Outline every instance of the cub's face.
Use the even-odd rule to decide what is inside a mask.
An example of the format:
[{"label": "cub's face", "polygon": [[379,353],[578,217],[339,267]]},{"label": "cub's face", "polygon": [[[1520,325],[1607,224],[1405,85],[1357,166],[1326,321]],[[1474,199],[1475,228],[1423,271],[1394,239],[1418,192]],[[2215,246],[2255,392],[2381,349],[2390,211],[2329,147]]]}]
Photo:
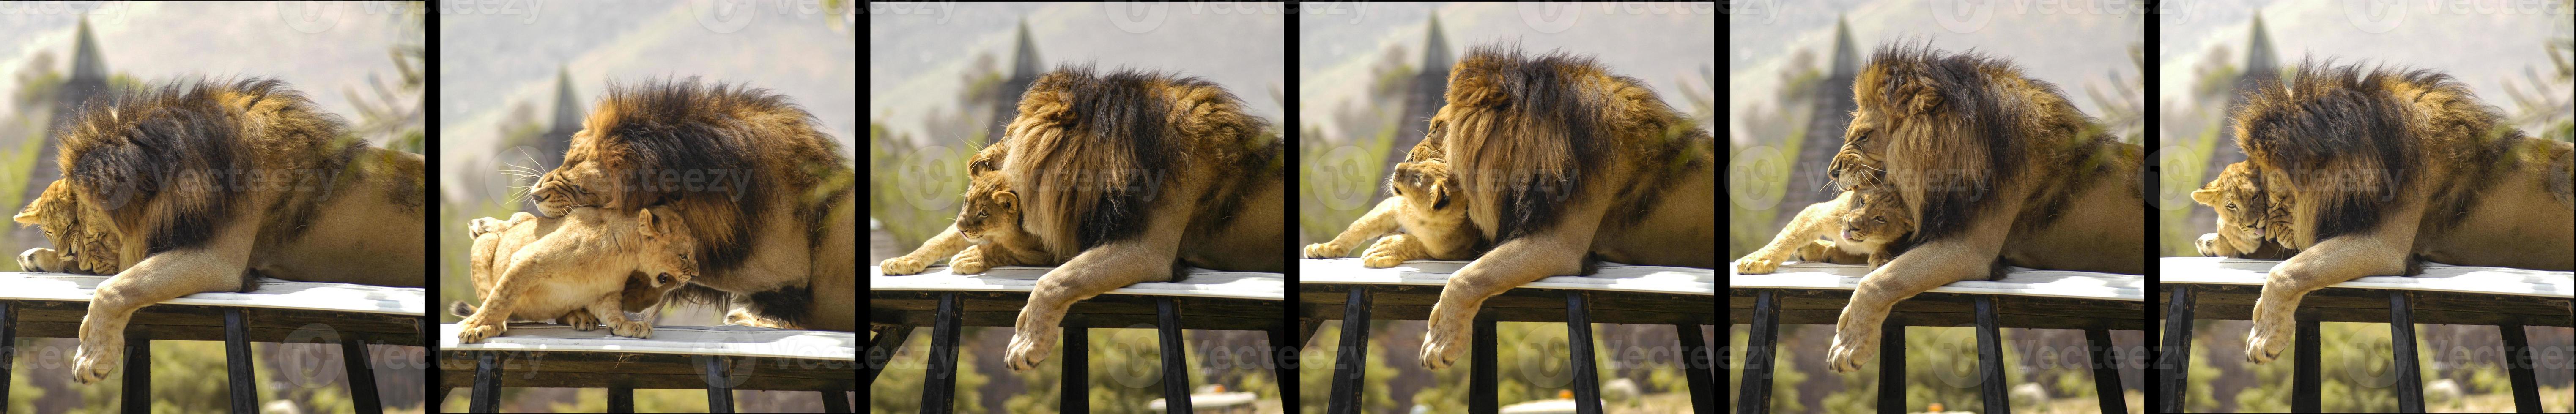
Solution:
[{"label": "cub's face", "polygon": [[1404,199],[1408,205],[1422,212],[1438,214],[1460,213],[1464,211],[1453,203],[1456,199],[1455,187],[1452,183],[1448,168],[1443,160],[1431,159],[1422,161],[1398,163],[1388,182],[1389,192]]},{"label": "cub's face", "polygon": [[1883,159],[1890,137],[1879,112],[1864,108],[1854,112],[1854,120],[1847,129],[1845,142],[1831,161],[1828,172],[1839,186],[1846,191],[1877,185],[1884,180],[1887,173]]},{"label": "cub's face", "polygon": [[2268,237],[2283,236],[2269,232],[2270,224],[2274,221],[2270,214],[2277,209],[2257,182],[2257,173],[2247,162],[2238,162],[2229,165],[2212,181],[2192,194],[2193,201],[2213,208],[2217,214],[2216,233],[2220,241],[2242,252],[2255,252]]},{"label": "cub's face", "polygon": [[662,207],[654,207],[637,210],[638,225],[645,242],[641,263],[648,276],[644,285],[657,288],[687,283],[699,274],[699,268],[692,254],[697,250],[698,241],[686,231],[679,215]]},{"label": "cub's face", "polygon": [[1880,192],[1858,198],[1859,205],[1847,212],[1843,218],[1845,225],[1842,235],[1845,240],[1864,243],[1882,243],[1892,241],[1914,229],[1910,216],[1892,192]]},{"label": "cub's face", "polygon": [[37,198],[13,218],[18,224],[38,227],[64,260],[79,267],[78,269],[43,269],[50,271],[81,271],[96,274],[112,274],[121,270],[121,237],[113,231],[113,225],[104,212],[82,206],[78,194],[67,180],[55,180]]},{"label": "cub's face", "polygon": [[997,174],[976,175],[976,182],[964,196],[966,203],[956,222],[959,234],[972,243],[980,245],[991,243],[996,236],[1019,231],[1021,217],[1016,192]]}]

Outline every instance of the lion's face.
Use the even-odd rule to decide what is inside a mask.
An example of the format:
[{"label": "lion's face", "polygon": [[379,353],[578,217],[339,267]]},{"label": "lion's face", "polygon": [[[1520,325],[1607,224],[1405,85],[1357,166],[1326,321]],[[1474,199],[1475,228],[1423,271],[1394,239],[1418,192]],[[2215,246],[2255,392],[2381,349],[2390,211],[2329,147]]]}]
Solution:
[{"label": "lion's face", "polygon": [[2272,213],[2275,206],[2258,183],[2255,169],[2245,162],[2238,162],[2229,165],[2210,183],[2191,194],[2194,201],[2212,208],[2217,212],[2217,232],[2220,240],[2241,252],[2256,252],[2263,240],[2283,235],[2271,233]]},{"label": "lion's face", "polygon": [[560,217],[575,207],[596,207],[605,206],[613,202],[609,198],[616,187],[611,168],[592,145],[587,145],[584,139],[574,138],[575,146],[567,151],[563,165],[546,173],[530,191],[530,199],[535,202],[540,213],[547,217]]},{"label": "lion's face", "polygon": [[1880,243],[1887,242],[1912,231],[1914,227],[1907,211],[1893,193],[1880,192],[1856,198],[1857,206],[1844,215],[1843,238],[1854,242],[1869,243]]},{"label": "lion's face", "polygon": [[980,245],[993,243],[994,236],[1020,231],[1020,208],[1018,196],[998,173],[976,176],[976,182],[964,196],[966,203],[956,222],[960,235],[972,243]]},{"label": "lion's face", "polygon": [[1854,113],[1854,119],[1847,129],[1845,143],[1831,161],[1828,172],[1841,188],[1847,191],[1869,186],[1875,186],[1884,180],[1887,173],[1883,159],[1890,138],[1883,122],[1884,118],[1876,111],[1865,107]]},{"label": "lion's face", "polygon": [[1457,195],[1446,162],[1437,158],[1423,161],[1398,163],[1388,182],[1389,189],[1394,195],[1404,198],[1408,205],[1425,212],[1454,213],[1462,210],[1453,205]]},{"label": "lion's face", "polygon": [[76,265],[78,269],[43,269],[55,271],[71,270],[99,274],[112,274],[122,270],[119,251],[122,247],[121,238],[114,230],[113,224],[105,213],[82,205],[77,191],[72,188],[69,180],[56,180],[40,193],[37,198],[13,218],[18,224],[38,227],[65,260]]},{"label": "lion's face", "polygon": [[637,215],[640,232],[644,237],[646,247],[643,252],[642,267],[650,276],[647,285],[656,288],[686,283],[698,276],[699,268],[693,255],[698,247],[697,239],[688,232],[679,215],[662,206],[637,210]]}]

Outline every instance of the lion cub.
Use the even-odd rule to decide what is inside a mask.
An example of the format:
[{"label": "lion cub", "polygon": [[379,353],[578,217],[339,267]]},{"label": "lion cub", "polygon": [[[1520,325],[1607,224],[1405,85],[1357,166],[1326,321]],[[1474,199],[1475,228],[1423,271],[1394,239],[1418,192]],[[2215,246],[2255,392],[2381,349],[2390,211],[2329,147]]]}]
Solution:
[{"label": "lion cub", "polygon": [[79,208],[77,192],[71,189],[69,180],[56,180],[13,219],[22,225],[39,227],[50,244],[62,249],[38,247],[27,250],[17,257],[22,270],[32,272],[58,272],[84,274],[113,275],[131,264],[121,260],[122,238],[110,230],[113,224],[104,212]]},{"label": "lion cub", "polygon": [[[1428,159],[1423,161],[1398,163],[1388,182],[1388,190],[1397,196],[1383,201],[1330,242],[1306,245],[1304,252],[1307,258],[1340,257],[1361,240],[1386,234],[1363,253],[1363,266],[1373,268],[1392,267],[1412,259],[1466,260],[1480,254],[1482,235],[1466,218],[1466,208],[1460,201],[1447,164],[1441,159]],[[1400,228],[1405,233],[1386,235]]]},{"label": "lion cub", "polygon": [[[493,264],[493,257],[505,255],[532,242],[533,238],[508,241],[514,250],[496,252],[504,244],[503,237],[511,227],[540,219],[528,213],[521,212],[513,215],[508,221],[486,217],[470,221],[468,225],[469,235],[474,241],[469,254],[469,270],[472,280],[478,287],[478,294],[487,291],[499,268]],[[619,292],[621,311],[646,313],[648,323],[655,307],[661,304],[669,292],[688,285],[684,283],[662,283],[662,274],[648,275],[631,272]],[[528,314],[513,314],[509,320],[513,322],[537,322],[549,320],[584,331],[593,330],[600,326],[598,318],[585,307],[549,318]],[[450,313],[462,317],[469,317],[477,310],[474,306],[461,300],[451,302]],[[521,237],[535,237],[524,233]]]},{"label": "lion cub", "polygon": [[1915,229],[1906,206],[1895,191],[1884,186],[1871,186],[1844,192],[1835,199],[1811,205],[1800,212],[1770,243],[1738,260],[1738,271],[1744,274],[1770,274],[1782,263],[1789,260],[1816,261],[1846,264],[1866,263],[1874,268],[1891,260],[1898,249],[1890,249],[1890,245]]},{"label": "lion cub", "polygon": [[1038,239],[1022,227],[1018,196],[1007,181],[994,174],[979,175],[963,197],[965,204],[954,224],[940,235],[935,236],[911,254],[886,260],[881,265],[885,275],[918,274],[939,257],[954,255],[950,260],[951,272],[959,274],[980,274],[995,266],[1023,265],[1036,266],[1050,266],[1062,263],[1040,247]]},{"label": "lion cub", "polygon": [[2284,199],[2275,200],[2260,186],[2258,174],[2248,162],[2237,162],[2227,166],[2207,185],[2191,194],[2192,200],[2216,210],[2216,232],[2197,239],[2196,246],[2202,255],[2263,259],[2286,259],[2298,252],[2287,247],[2278,239],[2289,235],[2289,203]]},{"label": "lion cub", "polygon": [[[580,329],[593,322],[610,327],[613,335],[641,338],[650,337],[651,326],[624,317],[631,299],[650,298],[657,303],[661,294],[686,283],[699,274],[692,252],[698,247],[678,215],[656,206],[629,215],[598,208],[576,208],[557,218],[543,218],[521,213],[508,222],[486,219],[469,223],[469,232],[477,233],[470,271],[482,306],[461,322],[460,343],[472,343],[502,333],[509,319],[557,318]],[[630,273],[649,275],[641,282],[630,282]]]}]

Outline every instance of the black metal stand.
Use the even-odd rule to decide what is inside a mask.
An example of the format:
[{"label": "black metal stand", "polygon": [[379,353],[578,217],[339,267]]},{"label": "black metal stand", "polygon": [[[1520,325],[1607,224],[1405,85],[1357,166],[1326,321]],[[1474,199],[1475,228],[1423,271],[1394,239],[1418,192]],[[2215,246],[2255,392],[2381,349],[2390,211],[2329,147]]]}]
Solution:
[{"label": "black metal stand", "polygon": [[709,412],[716,414],[729,414],[734,412],[734,406],[731,386],[727,376],[730,366],[730,360],[726,358],[706,355],[699,355],[694,357],[705,371],[704,379],[706,383],[708,399]]},{"label": "black metal stand", "polygon": [[2173,286],[2167,309],[2163,340],[2159,352],[2156,370],[2164,372],[2158,379],[2160,394],[2154,412],[2183,412],[2184,408],[2190,353],[2192,306],[2193,298],[2191,288],[2187,285]]},{"label": "black metal stand", "polygon": [[237,414],[257,413],[258,399],[250,349],[242,310],[238,308],[225,308],[224,312],[226,349],[232,411]]},{"label": "black metal stand", "polygon": [[1746,356],[1742,364],[1749,371],[1743,374],[1739,391],[1741,395],[1737,400],[1737,413],[1768,413],[1774,354],[1773,346],[1777,339],[1778,305],[1775,300],[1775,293],[1768,289],[1756,293],[1755,309],[1749,333]]},{"label": "black metal stand", "polygon": [[1909,412],[1905,396],[1906,386],[1906,356],[1904,351],[1906,343],[1905,327],[1898,316],[1891,314],[1883,324],[1878,366],[1879,370],[1878,411],[1900,413]]},{"label": "black metal stand", "polygon": [[[15,302],[0,301],[0,379],[13,378],[16,331]],[[9,381],[0,380],[0,407],[8,407],[10,387]]]},{"label": "black metal stand", "polygon": [[1064,414],[1088,413],[1088,336],[1087,328],[1066,328],[1062,341],[1064,357],[1061,368],[1061,378],[1059,394],[1059,411]]},{"label": "black metal stand", "polygon": [[2526,333],[2521,325],[2515,324],[2497,325],[2508,350],[2505,354],[2508,374],[2512,385],[2517,412],[2539,412],[2543,410],[2538,393],[2538,388],[2533,370],[2535,361]]},{"label": "black metal stand", "polygon": [[1679,338],[1682,343],[1682,364],[1687,375],[1687,383],[1695,412],[1719,412],[1719,402],[1716,395],[1712,365],[1712,358],[1709,354],[1711,349],[1705,342],[1705,336],[1701,334],[1696,323],[1675,324]]},{"label": "black metal stand", "polygon": [[496,413],[499,388],[499,379],[500,365],[497,352],[475,352],[476,370],[472,393],[469,397],[469,411],[473,413]]},{"label": "black metal stand", "polygon": [[2299,315],[2295,323],[2295,337],[2293,341],[2295,360],[2292,395],[2292,412],[2321,412],[2321,379],[2320,322],[2307,315]]},{"label": "black metal stand", "polygon": [[611,387],[607,389],[608,413],[634,413],[634,389],[630,387]]},{"label": "black metal stand", "polygon": [[1470,369],[1470,391],[1467,395],[1469,407],[1468,412],[1474,414],[1494,414],[1499,410],[1498,383],[1498,360],[1495,331],[1497,322],[1490,318],[1475,318],[1471,342],[1472,365]]},{"label": "black metal stand", "polygon": [[942,293],[936,311],[926,384],[920,407],[925,413],[954,413],[953,403],[955,384],[958,370],[957,363],[957,347],[961,311],[957,292]]},{"label": "black metal stand", "polygon": [[2119,363],[2110,357],[2115,345],[2109,337],[2107,329],[2085,329],[2088,347],[2093,364],[2092,368],[2101,412],[2107,414],[2125,414],[2126,410],[2118,369]]},{"label": "black metal stand", "polygon": [[[127,336],[128,348],[123,361],[123,388],[121,394],[121,412],[149,414],[152,400],[150,396],[151,386],[150,352],[151,336],[142,332],[129,332]],[[240,387],[239,383],[235,383],[234,387]]]},{"label": "black metal stand", "polygon": [[824,408],[825,413],[851,413],[850,391],[843,390],[847,388],[845,385],[842,389],[830,389],[817,391],[823,396]]},{"label": "black metal stand", "polygon": [[1162,389],[1165,396],[1166,413],[1183,414],[1192,413],[1190,381],[1188,377],[1190,366],[1187,362],[1187,352],[1183,342],[1181,326],[1175,300],[1167,297],[1156,298],[1158,314],[1158,329],[1161,347],[1160,351],[1163,368]]},{"label": "black metal stand", "polygon": [[1571,350],[1570,358],[1574,372],[1575,399],[1576,411],[1580,414],[1598,414],[1602,412],[1596,359],[1585,294],[1578,291],[1566,292],[1568,321],[1566,322]]},{"label": "black metal stand", "polygon": [[1302,344],[1292,340],[1286,327],[1266,330],[1269,346],[1272,353],[1270,368],[1274,375],[1274,390],[1281,395],[1297,395],[1286,388],[1297,378],[1289,371],[1297,362],[1297,354]]},{"label": "black metal stand", "polygon": [[1978,296],[1973,299],[1977,333],[1981,389],[1984,412],[2004,414],[2010,413],[2010,403],[2006,390],[2008,381],[2002,368],[2003,359],[1992,297]]},{"label": "black metal stand", "polygon": [[1357,414],[1361,410],[1359,406],[1361,395],[1360,382],[1365,373],[1365,360],[1368,330],[1369,297],[1364,286],[1353,286],[1346,299],[1336,363],[1333,369],[1332,386],[1327,413],[1336,414]]},{"label": "black metal stand", "polygon": [[348,385],[357,413],[379,414],[383,411],[374,378],[369,353],[364,341],[350,339],[342,341],[344,366],[349,377]]},{"label": "black metal stand", "polygon": [[2390,311],[2394,367],[2398,375],[2397,387],[2400,413],[2421,413],[2425,412],[2417,353],[2409,300],[2405,292],[2390,292]]},{"label": "black metal stand", "polygon": [[885,367],[908,338],[910,332],[916,327],[909,325],[893,326],[878,334],[863,351],[863,363],[859,366],[862,384],[872,384]]}]

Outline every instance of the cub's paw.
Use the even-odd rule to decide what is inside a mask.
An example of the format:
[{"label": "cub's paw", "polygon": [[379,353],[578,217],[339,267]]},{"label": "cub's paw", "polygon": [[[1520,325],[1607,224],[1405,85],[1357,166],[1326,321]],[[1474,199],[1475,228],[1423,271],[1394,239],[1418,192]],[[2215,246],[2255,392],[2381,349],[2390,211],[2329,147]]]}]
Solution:
[{"label": "cub's paw", "polygon": [[38,247],[27,250],[17,257],[17,262],[20,268],[28,272],[39,272],[58,271],[60,270],[48,265],[55,263],[41,263],[40,258],[49,258],[56,257],[54,249]]},{"label": "cub's paw", "polygon": [[1363,252],[1363,266],[1370,268],[1386,268],[1396,266],[1409,259],[1409,255],[1405,254],[1405,248],[1410,241],[1406,235],[1390,235],[1380,239]]},{"label": "cub's paw", "polygon": [[1036,367],[1054,350],[1062,328],[1055,326],[1020,326],[1014,335],[1006,353],[1006,362],[1013,371],[1022,371]]},{"label": "cub's paw", "polygon": [[953,274],[980,274],[990,269],[990,264],[985,259],[982,246],[969,246],[950,259],[950,268]]},{"label": "cub's paw", "polygon": [[649,338],[652,330],[652,326],[638,321],[624,320],[626,321],[617,321],[610,324],[612,335],[636,338]]},{"label": "cub's paw", "polygon": [[925,261],[907,256],[888,259],[881,263],[882,272],[887,275],[908,275],[921,273],[929,265]]},{"label": "cub's paw", "polygon": [[1763,257],[1757,254],[1748,256],[1737,261],[1738,272],[1742,274],[1767,274],[1775,272],[1781,261],[1775,258]]},{"label": "cub's paw", "polygon": [[2212,257],[2225,255],[2219,251],[2215,248],[2217,241],[2217,234],[2213,233],[2206,233],[2195,240],[2195,246],[2200,254]]},{"label": "cub's paw", "polygon": [[499,324],[483,324],[470,322],[460,323],[462,328],[458,338],[460,343],[477,343],[489,338],[500,334],[505,328]]},{"label": "cub's paw", "polygon": [[590,312],[577,310],[566,314],[559,318],[559,322],[569,326],[578,331],[588,331],[593,330],[600,326],[600,320]]},{"label": "cub's paw", "polygon": [[1317,243],[1306,245],[1303,249],[1305,258],[1334,258],[1343,257],[1349,250],[1347,246],[1342,246],[1329,243]]}]

